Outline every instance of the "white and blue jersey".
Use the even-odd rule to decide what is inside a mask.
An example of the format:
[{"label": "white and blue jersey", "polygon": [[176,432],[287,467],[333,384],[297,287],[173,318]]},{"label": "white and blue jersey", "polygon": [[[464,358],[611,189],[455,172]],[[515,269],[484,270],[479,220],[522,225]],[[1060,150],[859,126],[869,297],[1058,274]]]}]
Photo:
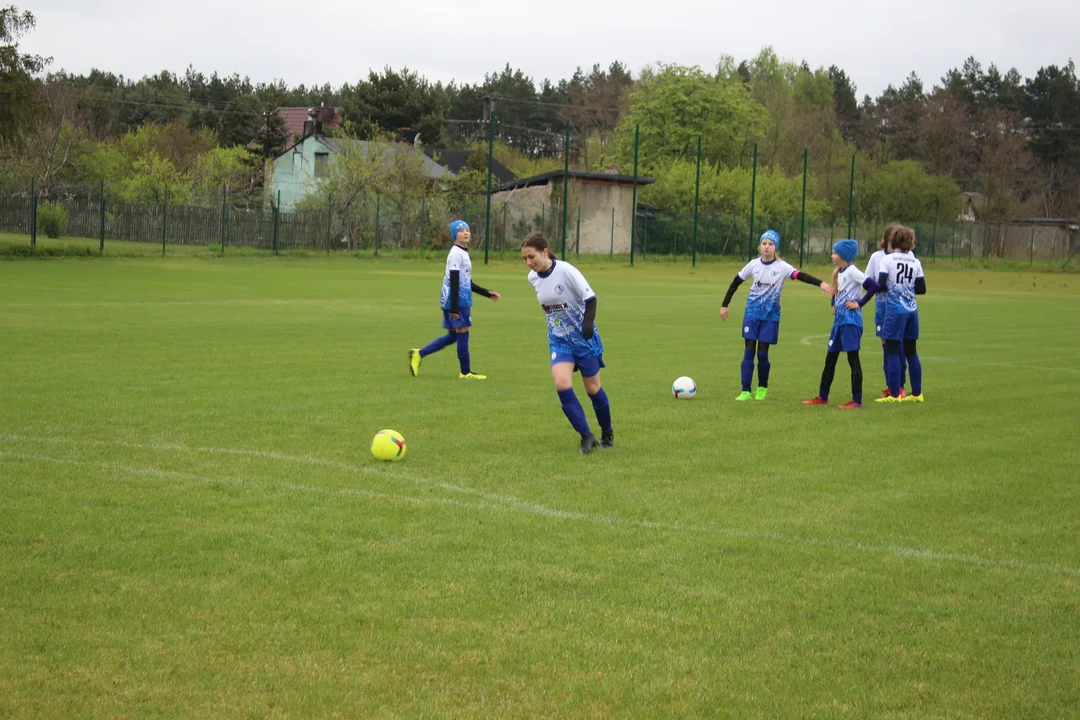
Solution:
[{"label": "white and blue jersey", "polygon": [[799,273],[792,265],[780,259],[765,262],[756,257],[737,274],[744,282],[753,278],[754,281],[749,291],[743,321],[757,320],[778,323],[780,319],[780,299],[784,281],[795,276]]},{"label": "white and blue jersey", "polygon": [[553,258],[552,267],[545,273],[530,272],[528,278],[546,315],[549,341],[553,355],[571,355],[575,358],[599,357],[604,352],[600,337],[594,323],[592,337],[586,341],[582,334],[582,326],[587,302],[597,297],[581,272],[568,263]]},{"label": "white and blue jersey", "polygon": [[[875,308],[875,322],[876,332],[880,335],[881,327],[885,314],[885,307],[887,299],[887,294],[883,286],[874,296]],[[873,253],[868,261],[865,271],[865,275],[877,281],[878,279],[881,263],[887,255],[887,251],[883,249],[879,249]]]},{"label": "white and blue jersey", "polygon": [[467,250],[454,243],[448,254],[441,293],[440,305],[442,310],[447,311],[451,310],[452,306],[450,279],[452,270],[459,272],[458,309],[470,308],[472,304],[471,276],[472,268],[471,258]]},{"label": "white and blue jersey", "polygon": [[921,261],[911,253],[894,252],[885,256],[878,269],[878,279],[882,289],[887,291],[886,304],[886,315],[918,313],[916,298],[916,279],[925,277]]},{"label": "white and blue jersey", "polygon": [[853,325],[861,329],[863,327],[862,308],[853,309],[846,308],[845,303],[849,301],[859,302],[863,293],[863,285],[867,276],[854,265],[850,264],[838,273],[837,285],[835,299],[835,307],[834,326]]}]

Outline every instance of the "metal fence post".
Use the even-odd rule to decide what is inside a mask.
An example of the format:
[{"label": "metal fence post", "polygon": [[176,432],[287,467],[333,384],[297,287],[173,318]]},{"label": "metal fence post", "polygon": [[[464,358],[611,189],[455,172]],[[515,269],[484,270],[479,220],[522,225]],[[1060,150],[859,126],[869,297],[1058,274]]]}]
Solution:
[{"label": "metal fence post", "polygon": [[381,195],[377,195],[376,212],[374,235],[374,255],[378,256],[380,233],[381,200]]},{"label": "metal fence post", "polygon": [[36,178],[32,177],[31,184],[31,206],[30,229],[31,246],[36,246],[37,224],[37,207],[36,184]]},{"label": "metal fence post", "polygon": [[166,253],[167,220],[168,202],[168,186],[166,183],[164,190],[164,194],[162,214],[162,256],[164,257]]},{"label": "metal fence post", "polygon": [[279,188],[277,195],[277,201],[274,205],[273,228],[273,249],[275,254],[278,254],[279,250],[279,229],[280,207],[280,196],[281,192]]},{"label": "metal fence post", "polygon": [[567,250],[567,237],[568,203],[569,169],[570,155],[570,123],[566,120],[565,125],[564,156],[563,189],[562,212],[562,259],[566,260]]},{"label": "metal fence post", "polygon": [[612,209],[611,222],[610,231],[611,229],[610,242],[610,247],[609,256],[613,258],[614,235],[615,219],[616,210],[614,206]]},{"label": "metal fence post", "polygon": [[806,207],[807,185],[808,148],[804,148],[803,178],[802,191],[802,202],[799,255],[799,266],[803,267],[806,223]]},{"label": "metal fence post", "polygon": [[694,212],[692,260],[692,267],[696,267],[696,263],[698,244],[699,206],[700,188],[700,180],[702,149],[702,136],[699,135],[697,147]]},{"label": "metal fence post", "polygon": [[754,244],[755,202],[756,200],[756,182],[757,160],[757,143],[755,143],[753,149],[752,182],[751,195],[750,218],[748,249],[748,253],[747,257],[748,261],[752,259],[752,255]]},{"label": "metal fence post", "polygon": [[104,190],[104,183],[102,179],[99,186],[100,198],[100,237],[99,254],[103,254],[105,238],[105,216],[106,210]]},{"label": "metal fence post", "polygon": [[494,127],[495,112],[489,113],[489,128],[487,168],[487,196],[485,224],[484,264],[488,265],[491,223],[492,173],[493,175],[493,159]]},{"label": "metal fence post", "polygon": [[634,266],[634,258],[636,227],[637,203],[638,172],[639,162],[640,132],[640,125],[635,125],[635,132],[633,179],[631,217],[630,252],[630,265]]},{"label": "metal fence post", "polygon": [[226,244],[227,222],[227,188],[223,187],[222,190],[222,201],[221,224],[221,251],[224,256]]},{"label": "metal fence post", "polygon": [[853,213],[854,178],[855,176],[855,161],[856,157],[853,152],[851,163],[849,197],[848,230],[848,238],[851,238],[852,233]]},{"label": "metal fence post", "polygon": [[419,226],[419,249],[422,257],[424,254],[424,231],[426,207],[426,196],[422,196],[421,200]]}]

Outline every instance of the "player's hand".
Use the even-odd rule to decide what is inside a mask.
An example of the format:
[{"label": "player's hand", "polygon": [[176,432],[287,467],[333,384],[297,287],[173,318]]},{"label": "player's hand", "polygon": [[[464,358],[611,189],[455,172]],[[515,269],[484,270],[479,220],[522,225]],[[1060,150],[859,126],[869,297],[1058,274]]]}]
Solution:
[{"label": "player's hand", "polygon": [[820,286],[822,293],[828,295],[833,295],[833,290],[830,284],[826,282],[822,282]]},{"label": "player's hand", "polygon": [[501,299],[501,294],[497,292],[493,291],[489,291],[489,296],[492,301],[497,301]]},{"label": "player's hand", "polygon": [[860,307],[857,301],[845,301],[845,307],[850,310],[856,310]]},{"label": "player's hand", "polygon": [[835,315],[836,311],[836,309],[835,305],[831,305],[830,308],[831,314],[834,315]]},{"label": "player's hand", "polygon": [[460,314],[450,312],[450,317],[455,320],[460,320]]},{"label": "player's hand", "polygon": [[592,328],[584,328],[582,331],[582,335],[583,339],[588,340],[592,339],[594,335],[594,332]]},{"label": "player's hand", "polygon": [[729,311],[728,307],[722,307],[720,311],[720,316],[723,321],[726,321],[728,317]]}]

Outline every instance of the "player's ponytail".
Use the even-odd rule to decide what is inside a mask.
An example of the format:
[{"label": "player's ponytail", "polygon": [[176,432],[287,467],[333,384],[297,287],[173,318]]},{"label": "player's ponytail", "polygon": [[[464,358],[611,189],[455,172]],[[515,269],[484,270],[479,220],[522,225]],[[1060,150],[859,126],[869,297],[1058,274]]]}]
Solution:
[{"label": "player's ponytail", "polygon": [[834,296],[838,294],[838,285],[840,269],[839,267],[834,265],[832,276],[832,281],[831,285],[832,287],[831,294]]}]

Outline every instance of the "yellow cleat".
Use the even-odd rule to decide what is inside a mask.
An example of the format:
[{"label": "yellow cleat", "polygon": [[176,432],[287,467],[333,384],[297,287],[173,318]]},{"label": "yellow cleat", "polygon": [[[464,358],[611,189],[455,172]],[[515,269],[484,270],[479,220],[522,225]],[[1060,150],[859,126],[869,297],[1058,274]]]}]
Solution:
[{"label": "yellow cleat", "polygon": [[903,402],[908,402],[923,403],[924,399],[923,394],[920,393],[919,395],[909,395],[903,398]]},{"label": "yellow cleat", "polygon": [[459,374],[459,379],[466,380],[486,380],[488,376],[484,375],[471,372],[465,374]]},{"label": "yellow cleat", "polygon": [[875,400],[876,403],[899,403],[903,402],[900,397],[894,397],[890,395],[888,396],[882,397]]},{"label": "yellow cleat", "polygon": [[411,349],[409,352],[409,365],[411,373],[414,377],[418,375],[422,359],[419,349]]}]

